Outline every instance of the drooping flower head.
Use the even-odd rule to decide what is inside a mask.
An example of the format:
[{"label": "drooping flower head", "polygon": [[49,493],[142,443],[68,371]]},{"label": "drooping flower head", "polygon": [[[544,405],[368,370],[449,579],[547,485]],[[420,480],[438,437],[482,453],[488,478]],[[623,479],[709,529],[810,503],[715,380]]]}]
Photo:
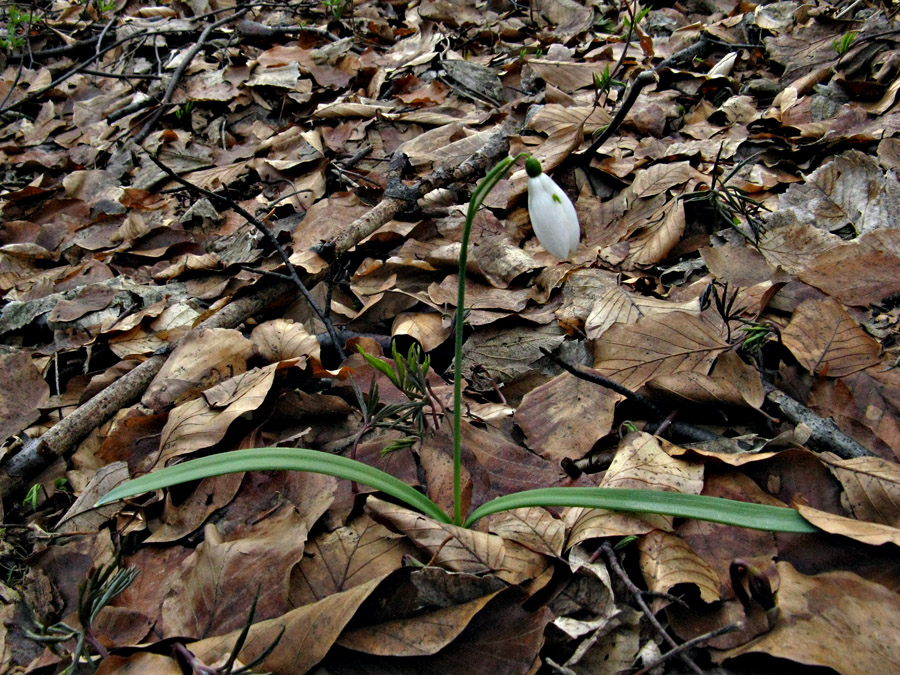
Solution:
[{"label": "drooping flower head", "polygon": [[567,259],[578,247],[580,236],[580,230],[575,208],[568,196],[550,177],[543,172],[539,161],[532,157],[527,157],[525,166],[528,177],[528,209],[533,229],[541,245],[553,255],[561,259]]}]

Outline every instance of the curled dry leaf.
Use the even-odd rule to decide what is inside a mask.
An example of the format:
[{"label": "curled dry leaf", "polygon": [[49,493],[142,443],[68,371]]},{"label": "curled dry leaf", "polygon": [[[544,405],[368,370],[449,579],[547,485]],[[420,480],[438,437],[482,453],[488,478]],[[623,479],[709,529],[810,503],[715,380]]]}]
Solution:
[{"label": "curled dry leaf", "polygon": [[244,373],[204,392],[204,396],[180,405],[173,409],[161,434],[159,466],[163,466],[173,457],[210,447],[221,441],[231,423],[245,413],[255,411],[263,402],[271,387],[280,364],[276,363]]},{"label": "curled dry leaf", "polygon": [[851,572],[829,572],[813,576],[806,576],[796,571],[789,563],[779,562],[778,569],[781,581],[777,596],[779,618],[771,630],[752,642],[715,655],[715,661],[719,663],[743,654],[764,654],[800,663],[831,668],[841,673],[858,674],[877,672],[892,672],[900,670],[900,658],[894,648],[900,629],[900,598],[879,584],[864,580]]},{"label": "curled dry leaf", "polygon": [[867,457],[843,460],[830,453],[822,453],[821,458],[844,488],[847,500],[854,515],[858,520],[900,527],[900,467],[894,462],[890,462],[874,457]]},{"label": "curled dry leaf", "polygon": [[252,355],[252,344],[238,330],[219,328],[192,331],[174,350],[149,386],[141,401],[152,409],[159,409],[197,397],[205,389],[246,371],[247,359]]},{"label": "curled dry leaf", "polygon": [[656,530],[645,535],[639,539],[640,566],[649,591],[663,593],[668,592],[677,584],[692,584],[698,588],[702,600],[708,603],[721,599],[719,575],[687,543],[677,535]]},{"label": "curled dry leaf", "polygon": [[309,334],[303,326],[286,319],[274,319],[259,325],[252,331],[250,339],[259,352],[261,356],[271,363],[293,359],[301,359],[296,363],[300,367],[304,367],[307,356],[320,360],[320,346],[315,336]]},{"label": "curled dry leaf", "polygon": [[[657,490],[699,494],[703,487],[703,469],[701,465],[674,458],[664,451],[658,438],[642,432],[632,432],[622,439],[615,457],[599,487]],[[579,508],[569,510],[566,520],[572,524],[567,547],[571,547],[588,539],[629,534],[644,534],[654,529],[668,531],[672,529],[673,518],[656,514],[623,514],[600,509],[590,509]]]}]

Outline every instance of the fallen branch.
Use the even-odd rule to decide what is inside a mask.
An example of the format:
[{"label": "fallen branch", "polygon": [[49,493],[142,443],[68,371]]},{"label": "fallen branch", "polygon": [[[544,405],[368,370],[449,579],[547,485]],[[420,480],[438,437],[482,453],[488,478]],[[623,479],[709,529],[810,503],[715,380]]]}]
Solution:
[{"label": "fallen branch", "polygon": [[810,429],[811,433],[808,443],[811,449],[818,451],[830,451],[844,459],[875,456],[876,455],[839,429],[834,420],[822,418],[771,384],[764,382],[767,400],[778,407],[782,417],[795,424],[804,424]]}]

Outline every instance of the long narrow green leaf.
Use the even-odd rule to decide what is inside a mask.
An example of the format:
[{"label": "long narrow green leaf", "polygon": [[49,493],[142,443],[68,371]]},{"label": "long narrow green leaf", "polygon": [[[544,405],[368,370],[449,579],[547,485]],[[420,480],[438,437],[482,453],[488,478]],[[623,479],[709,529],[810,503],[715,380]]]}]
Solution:
[{"label": "long narrow green leaf", "polygon": [[287,470],[305,471],[333,476],[357,482],[377,489],[403,502],[436,520],[449,523],[450,519],[439,506],[424,495],[405,483],[387,473],[358,461],[337,455],[308,449],[268,447],[227,452],[192,460],[156,471],[119,485],[100,499],[95,506],[104,505],[123,498],[166,487],[214,476],[246,471]]},{"label": "long narrow green leaf", "polygon": [[744,502],[706,496],[659,491],[606,488],[590,488],[562,487],[530,490],[499,497],[480,506],[469,515],[464,526],[469,527],[478,520],[490,514],[523,507],[542,506],[603,508],[611,510],[640,513],[654,513],[702,520],[760,530],[805,533],[820,532],[819,528],[806,521],[795,509]]}]

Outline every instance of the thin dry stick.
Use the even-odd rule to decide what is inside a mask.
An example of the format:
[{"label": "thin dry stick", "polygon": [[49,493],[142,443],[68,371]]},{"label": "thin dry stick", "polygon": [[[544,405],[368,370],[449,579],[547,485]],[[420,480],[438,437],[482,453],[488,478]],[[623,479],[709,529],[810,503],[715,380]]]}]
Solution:
[{"label": "thin dry stick", "polygon": [[[644,592],[635,585],[622,567],[612,546],[609,542],[604,541],[601,546],[601,550],[610,568],[620,579],[632,595],[635,602],[658,633],[673,649],[677,649],[678,645],[661,624],[644,600],[643,596]],[[688,668],[698,675],[703,675],[703,671],[683,652],[679,652],[678,656]]]},{"label": "thin dry stick", "polygon": [[[152,357],[122,377],[60,421],[41,437],[29,442],[19,453],[3,464],[0,474],[0,494],[5,501],[25,489],[31,480],[54,461],[77,446],[94,428],[111,418],[117,411],[130,405],[140,397],[165,362],[165,356]],[[296,287],[285,279],[261,283],[251,294],[233,301],[195,328],[233,328],[262,311]],[[422,180],[416,190],[424,195],[426,191],[442,187],[454,181],[465,183],[472,180],[508,150],[507,140],[512,127],[504,125],[493,135],[479,152],[454,170],[438,169],[428,178]],[[405,199],[386,197],[379,205],[351,224],[331,242],[330,248],[338,258],[387,222],[409,204]],[[309,288],[325,276],[324,272],[317,275],[307,275],[305,282]]]},{"label": "thin dry stick", "polygon": [[683,643],[676,648],[669,651],[637,671],[634,675],[644,675],[657,666],[688,649],[703,643],[718,636],[739,630],[742,627],[738,624],[729,624],[696,637]]},{"label": "thin dry stick", "polygon": [[[661,420],[668,420],[666,424],[675,433],[694,442],[701,442],[715,440],[720,437],[704,429],[676,420],[669,420],[670,413],[666,412],[650,399],[632,391],[612,380],[594,373],[589,373],[567,363],[551,352],[542,347],[540,351],[563,369],[578,378],[609,389],[623,396],[627,399],[645,408]],[[656,433],[660,433],[665,429],[661,427]]]},{"label": "thin dry stick", "polygon": [[340,344],[328,311],[323,309],[318,306],[307,287],[299,277],[296,268],[290,261],[290,257],[269,229],[260,221],[230,198],[197,186],[178,175],[150,154],[147,154],[151,161],[171,178],[189,189],[206,197],[224,204],[234,210],[257,229],[276,250],[288,270],[288,275],[277,275],[283,278],[289,280],[296,286],[316,314],[324,324],[331,338],[342,361],[346,356]]}]

